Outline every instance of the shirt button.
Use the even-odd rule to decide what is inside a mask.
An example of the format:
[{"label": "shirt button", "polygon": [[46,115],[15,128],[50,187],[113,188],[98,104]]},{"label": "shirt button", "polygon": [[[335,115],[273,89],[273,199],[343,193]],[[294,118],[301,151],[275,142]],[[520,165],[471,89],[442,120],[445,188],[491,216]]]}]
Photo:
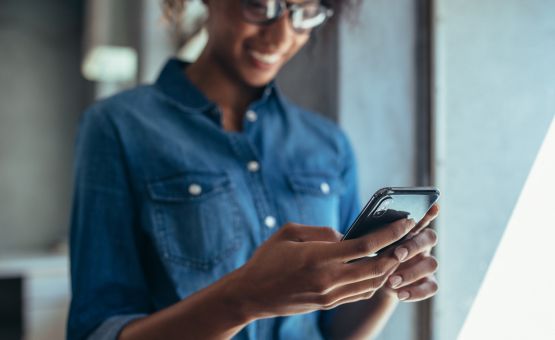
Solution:
[{"label": "shirt button", "polygon": [[327,194],[330,192],[330,187],[328,183],[327,182],[323,182],[322,184],[321,182],[320,188],[322,192],[322,193]]},{"label": "shirt button", "polygon": [[251,161],[247,163],[247,169],[251,172],[257,172],[260,168],[260,164],[256,161]]},{"label": "shirt button", "polygon": [[270,87],[267,87],[264,91],[264,96],[266,96],[266,97],[270,95],[272,90]]},{"label": "shirt button", "polygon": [[197,196],[201,194],[202,192],[202,187],[198,184],[194,183],[196,184],[191,184],[188,188],[189,193],[194,196]]},{"label": "shirt button", "polygon": [[251,122],[255,122],[257,119],[257,113],[255,111],[251,110],[249,110],[248,112],[247,110],[246,116],[247,120]]},{"label": "shirt button", "polygon": [[275,227],[277,222],[275,218],[272,216],[267,216],[264,220],[264,224],[270,229]]}]

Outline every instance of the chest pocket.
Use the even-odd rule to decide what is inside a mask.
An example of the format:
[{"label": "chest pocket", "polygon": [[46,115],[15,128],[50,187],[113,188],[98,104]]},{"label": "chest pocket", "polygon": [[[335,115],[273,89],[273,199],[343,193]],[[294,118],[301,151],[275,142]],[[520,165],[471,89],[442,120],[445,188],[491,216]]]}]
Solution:
[{"label": "chest pocket", "polygon": [[213,173],[196,172],[181,175],[167,179],[148,183],[148,191],[153,203],[153,208],[155,232],[155,241],[162,252],[165,258],[183,265],[205,270],[209,270],[227,256],[239,246],[238,221],[237,205],[233,198],[234,188],[227,174],[223,173]]},{"label": "chest pocket", "polygon": [[341,184],[338,178],[329,175],[318,173],[309,173],[303,172],[301,173],[290,173],[288,176],[288,181],[295,196],[297,201],[301,223],[309,225],[322,226],[328,226],[337,229],[339,225],[339,197],[341,189]]}]

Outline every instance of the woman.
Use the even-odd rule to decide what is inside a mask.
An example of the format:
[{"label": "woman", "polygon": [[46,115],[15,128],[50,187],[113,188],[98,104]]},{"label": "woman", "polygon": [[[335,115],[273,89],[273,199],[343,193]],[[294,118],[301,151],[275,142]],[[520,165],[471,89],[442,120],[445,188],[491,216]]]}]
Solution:
[{"label": "woman", "polygon": [[[204,0],[210,14],[206,24],[210,39],[199,60],[190,65],[171,59],[154,85],[139,87],[95,104],[83,117],[78,140],[75,193],[71,235],[71,266],[73,295],[68,325],[68,338],[175,339],[214,339],[234,337],[241,339],[308,339],[370,336],[377,333],[399,300],[415,301],[431,297],[438,288],[432,275],[438,263],[428,253],[435,243],[435,234],[429,229],[415,235],[393,251],[351,263],[403,237],[415,227],[413,221],[403,220],[362,238],[339,243],[340,235],[359,212],[354,158],[346,137],[334,124],[287,101],[273,81],[280,68],[308,42],[311,31],[347,2],[339,1]],[[420,222],[427,225],[437,214],[437,206]]]}]

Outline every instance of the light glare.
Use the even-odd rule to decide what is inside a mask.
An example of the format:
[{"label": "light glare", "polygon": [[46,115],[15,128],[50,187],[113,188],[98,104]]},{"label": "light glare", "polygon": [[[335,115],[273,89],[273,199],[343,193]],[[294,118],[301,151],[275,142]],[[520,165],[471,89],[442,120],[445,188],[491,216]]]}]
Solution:
[{"label": "light glare", "polygon": [[465,323],[459,335],[459,340],[500,339],[529,339],[540,340],[555,339],[555,258],[554,252],[555,230],[555,157],[555,118],[549,129],[518,200],[510,220]]}]

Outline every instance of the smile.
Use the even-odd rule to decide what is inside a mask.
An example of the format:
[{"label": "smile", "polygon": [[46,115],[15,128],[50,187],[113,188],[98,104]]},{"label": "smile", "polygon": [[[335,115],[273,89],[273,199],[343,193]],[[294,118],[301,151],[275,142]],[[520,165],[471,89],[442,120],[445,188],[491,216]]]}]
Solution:
[{"label": "smile", "polygon": [[260,62],[270,65],[277,63],[280,59],[280,54],[266,54],[252,50],[248,52],[253,58]]}]

